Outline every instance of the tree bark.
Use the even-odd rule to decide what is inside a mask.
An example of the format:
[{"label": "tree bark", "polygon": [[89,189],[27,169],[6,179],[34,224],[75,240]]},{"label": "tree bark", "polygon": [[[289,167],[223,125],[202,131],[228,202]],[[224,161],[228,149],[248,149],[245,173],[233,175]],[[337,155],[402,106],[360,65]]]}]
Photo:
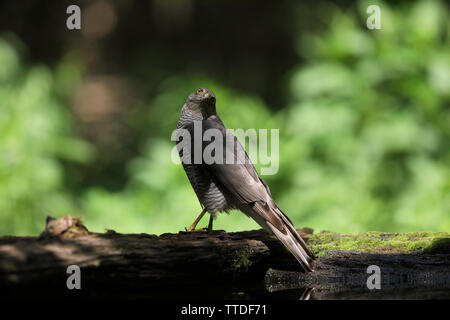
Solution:
[{"label": "tree bark", "polygon": [[[167,298],[199,297],[220,298],[251,294],[251,297],[267,297],[266,293],[289,289],[315,288],[316,294],[322,292],[337,292],[344,289],[366,289],[368,265],[382,265],[382,277],[391,279],[405,285],[420,286],[427,285],[427,279],[437,279],[441,287],[450,285],[450,255],[445,248],[431,254],[404,254],[390,253],[376,254],[342,251],[331,251],[316,260],[314,264],[315,272],[303,274],[297,262],[276,238],[261,230],[227,233],[223,231],[199,232],[155,235],[141,234],[119,234],[111,230],[103,234],[89,232],[77,218],[66,216],[59,219],[48,218],[46,229],[39,237],[0,237],[0,294],[9,296],[72,297],[123,297],[125,292],[128,297]],[[67,267],[76,264],[81,270],[81,290],[68,290],[66,284],[68,278]],[[297,231],[307,241],[312,236],[312,230],[306,228]]]}]

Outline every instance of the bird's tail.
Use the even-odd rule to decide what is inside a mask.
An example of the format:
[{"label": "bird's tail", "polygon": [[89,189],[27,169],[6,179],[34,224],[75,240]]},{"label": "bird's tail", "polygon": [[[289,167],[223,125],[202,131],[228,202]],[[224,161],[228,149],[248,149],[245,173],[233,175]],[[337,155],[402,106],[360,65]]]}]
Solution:
[{"label": "bird's tail", "polygon": [[309,249],[304,241],[297,232],[293,224],[289,218],[274,204],[271,206],[265,203],[256,202],[253,207],[253,210],[258,214],[257,218],[253,217],[263,228],[273,233],[295,257],[305,271],[313,271],[312,263],[315,258],[313,254]]}]

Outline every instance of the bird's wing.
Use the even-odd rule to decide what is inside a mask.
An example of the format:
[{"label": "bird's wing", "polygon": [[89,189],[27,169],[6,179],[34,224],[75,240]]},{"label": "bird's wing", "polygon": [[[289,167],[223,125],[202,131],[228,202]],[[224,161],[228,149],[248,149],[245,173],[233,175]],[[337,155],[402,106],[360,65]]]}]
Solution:
[{"label": "bird's wing", "polygon": [[249,204],[258,201],[267,201],[267,192],[266,187],[259,177],[245,150],[235,136],[225,128],[218,117],[210,117],[203,121],[203,129],[206,130],[213,128],[218,130],[222,133],[224,150],[222,156],[223,159],[222,163],[203,164],[204,168],[223,186],[237,199],[243,203]]},{"label": "bird's wing", "polygon": [[218,117],[216,118],[209,118],[203,121],[203,129],[214,128],[222,132],[223,137],[228,137],[233,144],[228,144],[224,141],[225,148],[223,155],[224,163],[227,156],[238,162],[233,164],[221,163],[203,164],[203,169],[209,173],[217,182],[243,204],[249,205],[252,209],[250,213],[251,217],[264,228],[273,232],[280,241],[287,247],[300,263],[305,270],[312,271],[311,263],[314,257],[303,240],[296,231],[290,219],[280,210],[272,199],[269,188],[258,175],[253,165],[250,161],[244,149],[235,136],[228,132]]},{"label": "bird's wing", "polygon": [[[220,130],[224,138],[223,163],[203,164],[203,168],[220,186],[226,190],[241,203],[252,206],[256,203],[260,203],[266,206],[276,206],[271,197],[270,191],[267,186],[258,175],[243,147],[234,135],[226,129],[218,117],[211,117],[203,121],[203,129],[206,130],[212,128]],[[261,211],[257,212],[267,221],[281,232],[286,233],[285,226],[283,219],[278,214],[274,214],[270,211]],[[234,163],[226,163],[226,158],[233,159]]]}]

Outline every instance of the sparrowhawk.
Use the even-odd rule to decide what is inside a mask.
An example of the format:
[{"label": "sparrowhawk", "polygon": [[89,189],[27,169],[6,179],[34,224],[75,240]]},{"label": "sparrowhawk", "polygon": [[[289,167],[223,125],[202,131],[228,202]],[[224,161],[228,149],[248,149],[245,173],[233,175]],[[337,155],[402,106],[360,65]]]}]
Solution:
[{"label": "sparrowhawk", "polygon": [[[308,248],[306,244],[296,231],[292,222],[278,207],[273,200],[268,186],[258,175],[245,150],[233,134],[226,129],[216,111],[216,97],[210,89],[200,88],[190,94],[182,108],[180,117],[177,126],[177,146],[182,163],[188,178],[201,204],[203,211],[187,231],[193,231],[200,220],[207,211],[211,214],[208,229],[212,229],[213,218],[219,212],[226,212],[232,209],[238,209],[253,219],[264,229],[278,238],[296,258],[305,271],[312,271],[312,263],[314,256]],[[204,161],[203,152],[208,145],[207,139],[198,139],[198,133],[204,134],[211,129],[221,134],[223,150],[218,154],[219,150],[215,150],[214,158],[224,161]],[[200,161],[194,157],[196,150],[200,155]],[[182,131],[190,133],[182,136]],[[191,139],[180,144],[185,139]]]}]

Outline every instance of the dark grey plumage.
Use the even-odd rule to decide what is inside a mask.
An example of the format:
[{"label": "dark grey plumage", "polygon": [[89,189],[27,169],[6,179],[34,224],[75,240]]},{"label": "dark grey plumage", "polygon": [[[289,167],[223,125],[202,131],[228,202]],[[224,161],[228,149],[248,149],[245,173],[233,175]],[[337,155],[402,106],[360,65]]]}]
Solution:
[{"label": "dark grey plumage", "polygon": [[[213,216],[220,212],[232,209],[238,209],[253,219],[263,228],[277,237],[292,253],[306,271],[311,271],[314,257],[305,243],[297,233],[291,221],[277,206],[271,196],[269,188],[259,176],[241,144],[225,127],[216,112],[215,103],[216,99],[212,91],[205,88],[201,88],[189,95],[182,109],[180,118],[176,129],[185,129],[190,133],[192,149],[179,148],[183,166],[190,182],[202,206]],[[209,129],[215,129],[219,131],[223,138],[224,147],[223,158],[235,160],[232,164],[224,163],[194,163],[194,126],[201,123],[202,134]],[[201,148],[202,152],[209,142],[202,142]],[[178,143],[183,140],[179,136]],[[236,161],[237,157],[241,157],[240,161]]]}]

